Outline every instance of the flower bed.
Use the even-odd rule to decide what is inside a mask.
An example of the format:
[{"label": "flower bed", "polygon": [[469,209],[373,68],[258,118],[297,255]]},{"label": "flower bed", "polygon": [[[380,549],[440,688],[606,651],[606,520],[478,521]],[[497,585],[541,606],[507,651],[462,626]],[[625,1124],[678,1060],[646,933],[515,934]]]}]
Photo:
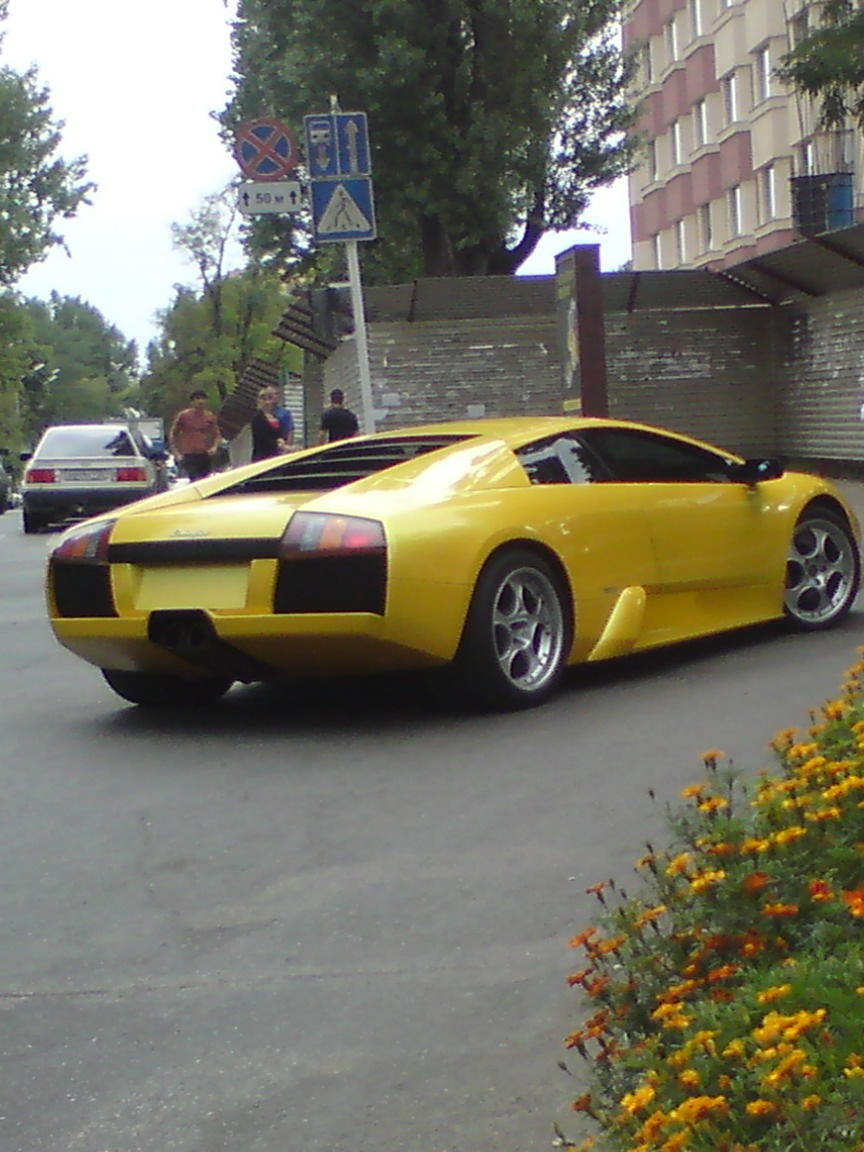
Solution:
[{"label": "flower bed", "polygon": [[592,887],[600,905],[597,923],[572,938],[584,961],[569,980],[589,997],[588,1018],[565,1041],[588,1062],[591,1089],[573,1102],[573,1109],[592,1118],[599,1133],[574,1142],[556,1127],[558,1147],[644,1152],[864,1152],[864,730],[864,665],[862,661],[848,672],[840,697],[812,715],[809,732],[784,731],[772,742],[781,768],[749,782],[724,765],[722,751],[705,752],[706,781],[683,790],[682,803],[669,811],[671,847],[657,851],[651,843],[638,865],[640,895],[631,897],[612,880]]}]

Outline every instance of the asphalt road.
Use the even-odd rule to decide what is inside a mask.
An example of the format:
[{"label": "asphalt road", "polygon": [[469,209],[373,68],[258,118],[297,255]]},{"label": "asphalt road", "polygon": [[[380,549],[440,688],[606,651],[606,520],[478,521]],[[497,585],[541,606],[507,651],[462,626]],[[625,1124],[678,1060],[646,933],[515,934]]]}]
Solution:
[{"label": "asphalt road", "polygon": [[[578,1086],[558,1069],[563,1037],[578,1019],[576,994],[565,985],[573,959],[566,942],[594,913],[585,886],[610,875],[627,883],[646,840],[662,833],[662,805],[701,775],[701,751],[719,746],[747,773],[771,763],[767,743],[779,728],[808,724],[808,710],[834,695],[863,638],[861,609],[834,632],[806,637],[768,628],[571,674],[562,694],[541,710],[499,718],[456,714],[419,696],[416,683],[321,684],[291,693],[237,687],[216,710],[157,718],[120,703],[93,671],[56,646],[45,621],[40,583],[50,536],[22,536],[18,512],[0,517],[0,821],[0,1150],[18,1152],[546,1152]],[[863,512],[860,488],[847,486]]]}]

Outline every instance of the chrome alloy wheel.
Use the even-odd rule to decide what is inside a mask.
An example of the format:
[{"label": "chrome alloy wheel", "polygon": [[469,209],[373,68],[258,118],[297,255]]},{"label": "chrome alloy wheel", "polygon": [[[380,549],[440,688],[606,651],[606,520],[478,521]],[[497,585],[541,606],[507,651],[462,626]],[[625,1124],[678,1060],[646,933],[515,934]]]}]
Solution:
[{"label": "chrome alloy wheel", "polygon": [[550,678],[558,675],[566,631],[564,616],[558,594],[550,578],[536,567],[521,567],[509,572],[501,582],[494,596],[491,619],[494,650],[501,673],[514,688],[525,693],[542,692]]},{"label": "chrome alloy wheel", "polygon": [[846,524],[829,514],[814,511],[811,516],[805,515],[795,528],[787,559],[784,603],[786,612],[799,626],[813,628],[825,627],[843,616],[849,609],[857,591],[859,575],[859,564],[857,547]]}]

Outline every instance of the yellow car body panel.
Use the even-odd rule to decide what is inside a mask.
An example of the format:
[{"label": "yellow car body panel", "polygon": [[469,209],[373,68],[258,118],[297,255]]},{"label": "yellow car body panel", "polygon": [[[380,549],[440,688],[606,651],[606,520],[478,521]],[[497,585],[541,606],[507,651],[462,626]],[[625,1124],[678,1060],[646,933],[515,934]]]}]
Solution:
[{"label": "yellow car body panel", "polygon": [[[604,659],[782,616],[786,557],[796,518],[811,501],[823,499],[842,511],[857,539],[856,518],[829,482],[797,472],[756,483],[532,483],[514,451],[541,438],[609,427],[643,429],[641,424],[564,417],[447,423],[357,438],[351,451],[405,437],[461,437],[465,438],[330,489],[243,491],[258,479],[335,458],[332,445],[250,465],[144,500],[114,515],[95,518],[87,524],[111,523],[110,611],[91,615],[62,614],[49,570],[48,605],[52,628],[61,645],[101,668],[192,677],[203,672],[150,639],[151,614],[198,612],[221,644],[242,655],[252,669],[291,674],[357,673],[429,667],[454,660],[483,568],[500,549],[523,547],[546,559],[557,574],[574,624],[566,663]],[[386,588],[383,611],[274,611],[274,598],[282,563],[276,545],[296,512],[379,522],[386,540]],[[714,452],[731,462],[739,459],[686,437],[674,440]]]}]

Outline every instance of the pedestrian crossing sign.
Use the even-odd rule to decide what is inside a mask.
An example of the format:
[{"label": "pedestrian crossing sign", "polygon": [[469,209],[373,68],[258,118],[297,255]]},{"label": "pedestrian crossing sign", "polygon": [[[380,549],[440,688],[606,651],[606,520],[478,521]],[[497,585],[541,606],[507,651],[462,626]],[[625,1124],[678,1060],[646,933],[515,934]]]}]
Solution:
[{"label": "pedestrian crossing sign", "polygon": [[371,178],[354,178],[352,179],[318,180],[311,182],[312,211],[316,238],[323,242],[355,240],[371,240],[376,238],[376,229]]}]

